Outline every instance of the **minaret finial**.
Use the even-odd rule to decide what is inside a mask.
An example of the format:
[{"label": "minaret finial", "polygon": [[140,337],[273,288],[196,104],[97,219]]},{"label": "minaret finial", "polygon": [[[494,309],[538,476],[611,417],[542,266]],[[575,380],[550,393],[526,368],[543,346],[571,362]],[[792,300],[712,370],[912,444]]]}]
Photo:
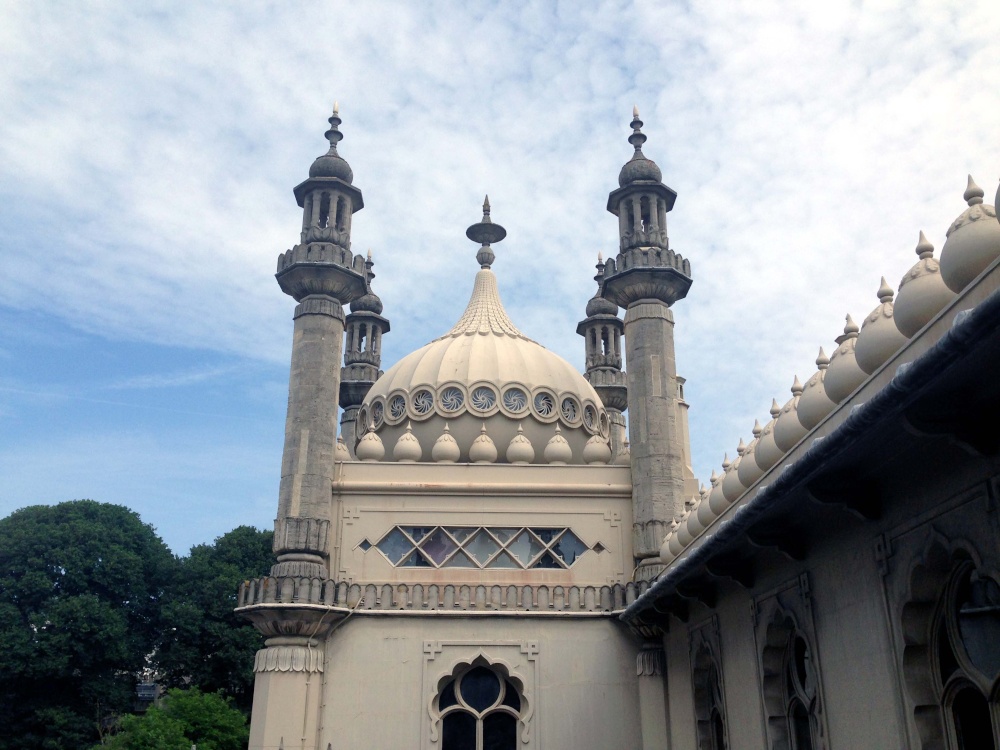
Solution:
[{"label": "minaret finial", "polygon": [[630,125],[633,129],[633,133],[628,138],[629,143],[633,145],[636,153],[641,153],[641,147],[647,138],[641,131],[643,123],[639,117],[637,105],[633,109],[633,118]]},{"label": "minaret finial", "polygon": [[333,114],[336,115],[339,113],[339,103],[336,99],[333,106]]},{"label": "minaret finial", "polygon": [[332,115],[328,120],[331,126],[329,130],[324,133],[325,136],[330,143],[330,153],[336,153],[337,149],[337,143],[343,139],[343,135],[339,130],[339,126],[342,122],[338,110],[338,103],[335,101]]},{"label": "minaret finial", "polygon": [[980,204],[983,202],[984,192],[975,182],[971,174],[969,174],[966,191],[964,192],[963,197],[967,202],[969,206]]},{"label": "minaret finial", "polygon": [[920,259],[927,259],[932,257],[934,248],[933,244],[927,239],[923,231],[920,231],[918,243],[916,247],[916,252]]},{"label": "minaret finial", "polygon": [[481,243],[481,247],[477,253],[477,259],[483,269],[489,269],[496,256],[489,245],[493,242],[499,242],[505,238],[506,230],[501,226],[493,222],[490,216],[491,209],[487,194],[483,204],[483,215],[480,222],[472,225],[467,229],[466,234],[470,240]]}]

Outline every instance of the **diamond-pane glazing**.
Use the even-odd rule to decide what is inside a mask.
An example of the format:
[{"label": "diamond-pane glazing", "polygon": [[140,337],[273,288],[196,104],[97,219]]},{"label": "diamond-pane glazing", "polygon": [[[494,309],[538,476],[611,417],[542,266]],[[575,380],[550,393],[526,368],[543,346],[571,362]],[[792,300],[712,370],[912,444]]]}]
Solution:
[{"label": "diamond-pane glazing", "polygon": [[514,541],[508,544],[507,548],[521,563],[525,567],[540,553],[545,550],[545,546],[538,541],[528,530],[523,530]]},{"label": "diamond-pane glazing", "polygon": [[440,565],[446,560],[448,556],[458,548],[451,538],[446,535],[443,529],[438,528],[422,542],[421,548],[430,558],[435,564]]},{"label": "diamond-pane glazing", "polygon": [[490,556],[499,550],[499,546],[493,538],[484,530],[480,530],[471,541],[464,545],[464,549],[471,553],[475,560],[482,565],[486,563]]},{"label": "diamond-pane glazing", "polygon": [[390,561],[394,565],[398,564],[405,554],[413,548],[413,544],[409,540],[398,527],[394,527],[377,545],[378,548]]},{"label": "diamond-pane glazing", "polygon": [[567,530],[551,548],[553,553],[561,559],[568,565],[572,565],[576,561],[577,557],[588,549],[586,545],[572,532]]}]

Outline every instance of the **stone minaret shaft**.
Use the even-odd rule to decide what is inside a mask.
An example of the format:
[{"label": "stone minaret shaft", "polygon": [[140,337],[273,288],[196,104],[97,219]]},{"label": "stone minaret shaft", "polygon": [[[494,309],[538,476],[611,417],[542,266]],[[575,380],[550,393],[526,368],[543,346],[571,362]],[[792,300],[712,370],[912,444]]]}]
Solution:
[{"label": "stone minaret shaft", "polygon": [[601,282],[601,295],[626,310],[624,325],[633,494],[634,549],[637,560],[655,557],[672,518],[683,511],[689,462],[684,410],[676,368],[673,333],[674,321],[670,306],[686,295],[691,283],[690,263],[670,249],[666,227],[666,213],[672,209],[677,194],[662,182],[659,168],[643,155],[641,148],[646,138],[641,131],[642,122],[634,111],[630,141],[636,150],[631,160],[624,165],[619,176],[620,187],[609,195],[608,210],[619,217],[620,252],[604,266]]},{"label": "stone minaret shaft", "polygon": [[368,289],[368,270],[363,257],[350,255],[350,230],[352,214],[364,207],[360,191],[352,185],[353,172],[336,151],[342,136],[338,128],[341,121],[335,108],[326,136],[331,145],[328,153],[316,159],[310,169],[309,178],[294,190],[298,205],[304,209],[300,243],[279,257],[276,277],[282,290],[296,300],[286,428],[274,546],[279,561],[271,574],[325,576],[330,514],[345,317],[342,306],[365,294]]}]

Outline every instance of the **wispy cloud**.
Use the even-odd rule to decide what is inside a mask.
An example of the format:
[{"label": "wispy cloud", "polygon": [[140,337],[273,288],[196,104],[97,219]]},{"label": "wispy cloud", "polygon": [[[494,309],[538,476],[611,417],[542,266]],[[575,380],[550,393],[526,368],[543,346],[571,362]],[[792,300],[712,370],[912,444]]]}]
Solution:
[{"label": "wispy cloud", "polygon": [[232,374],[236,369],[231,366],[214,366],[176,372],[143,374],[126,378],[110,383],[105,387],[109,390],[127,390],[173,388],[185,387],[203,383]]},{"label": "wispy cloud", "polygon": [[[394,327],[383,348],[386,365],[444,331],[460,315],[475,270],[474,249],[463,235],[486,191],[508,234],[494,267],[512,315],[526,333],[579,365],[584,348],[573,330],[591,293],[597,251],[616,252],[616,223],[603,206],[631,149],[625,140],[632,104],[639,104],[649,138],[645,149],[680,195],[669,224],[673,244],[694,263],[694,287],[676,309],[678,367],[687,378],[696,473],[705,478],[776,397],[784,401],[794,373],[811,374],[818,345],[830,345],[848,311],[859,317],[875,306],[879,276],[896,281],[911,264],[920,228],[941,248],[947,226],[961,212],[965,175],[971,171],[991,195],[1000,161],[994,84],[1000,77],[1000,17],[986,0],[808,4],[640,2],[557,5],[543,0],[482,6],[457,2],[203,6],[111,4],[100,9],[64,7],[56,17],[42,5],[9,3],[0,8],[0,94],[6,106],[0,134],[0,304],[60,316],[71,326],[115,339],[185,346],[274,362],[288,362],[291,306],[272,281],[276,255],[296,241],[300,215],[290,192],[323,148],[324,119],[333,99],[340,99],[346,156],[367,204],[354,223],[354,251],[374,250],[378,290]],[[154,378],[186,377],[184,372],[133,380],[135,388],[168,387]]]}]

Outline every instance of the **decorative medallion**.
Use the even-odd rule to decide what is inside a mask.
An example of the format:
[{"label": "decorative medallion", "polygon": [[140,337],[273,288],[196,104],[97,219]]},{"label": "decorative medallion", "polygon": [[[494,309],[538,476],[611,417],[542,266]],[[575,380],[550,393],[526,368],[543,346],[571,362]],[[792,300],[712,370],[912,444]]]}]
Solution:
[{"label": "decorative medallion", "polygon": [[523,412],[527,407],[527,395],[522,389],[515,387],[510,387],[503,394],[503,406],[510,412],[515,414]]},{"label": "decorative medallion", "polygon": [[440,398],[441,405],[444,411],[452,413],[460,410],[464,404],[464,396],[461,390],[455,387],[448,387],[441,393]]},{"label": "decorative medallion", "polygon": [[552,416],[555,410],[555,400],[551,394],[542,392],[535,395],[533,403],[534,409],[539,416],[544,417],[548,417]]},{"label": "decorative medallion", "polygon": [[389,402],[389,414],[392,420],[396,421],[402,419],[406,411],[406,405],[405,398],[401,395],[394,395]]},{"label": "decorative medallion", "polygon": [[562,400],[561,407],[561,414],[563,419],[570,424],[575,424],[579,419],[579,405],[575,399],[567,397]]},{"label": "decorative medallion", "polygon": [[416,415],[423,416],[428,414],[433,410],[434,400],[433,394],[428,389],[421,389],[415,393],[412,399],[412,407],[413,411]]},{"label": "decorative medallion", "polygon": [[487,386],[480,386],[473,390],[470,398],[470,402],[473,409],[482,412],[490,411],[496,404],[496,394],[494,390]]}]

